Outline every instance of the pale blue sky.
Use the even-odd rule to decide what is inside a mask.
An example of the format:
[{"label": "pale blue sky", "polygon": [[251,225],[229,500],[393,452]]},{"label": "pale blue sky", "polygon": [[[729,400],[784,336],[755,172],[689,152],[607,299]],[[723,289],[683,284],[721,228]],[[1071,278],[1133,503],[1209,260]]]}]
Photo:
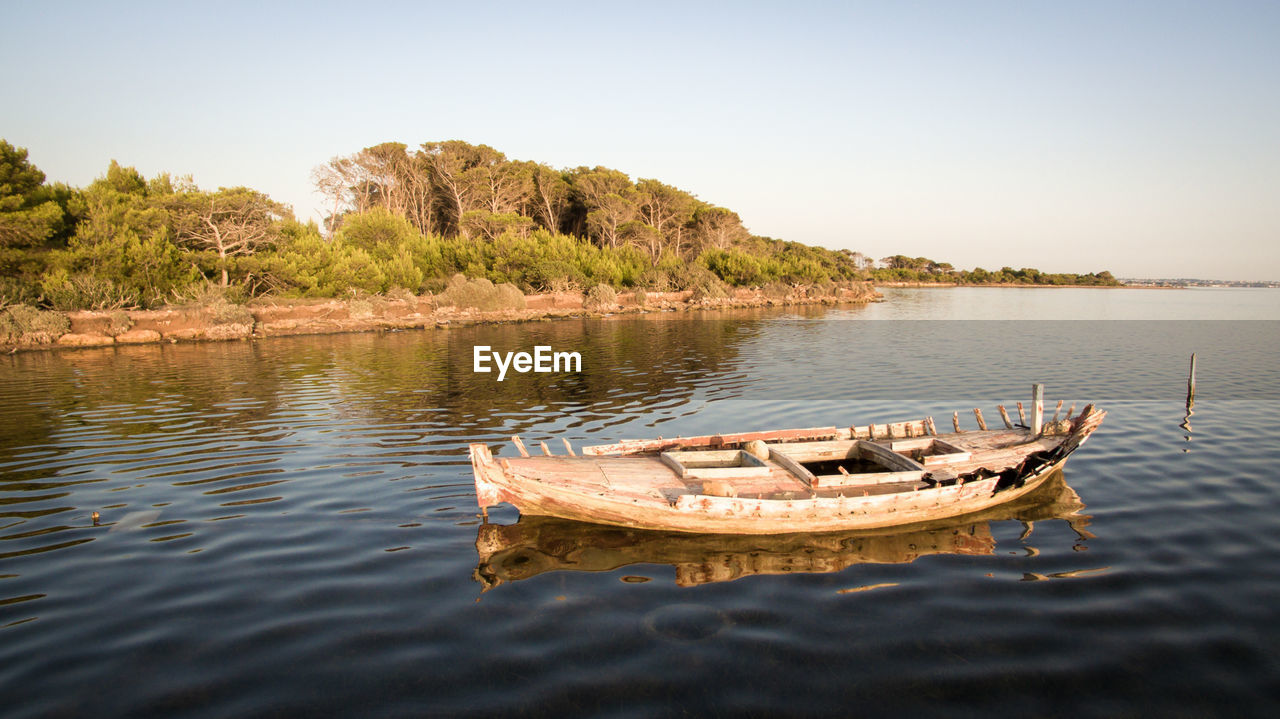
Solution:
[{"label": "pale blue sky", "polygon": [[666,182],[737,211],[753,233],[867,253],[923,255],[964,267],[1034,266],[1047,271],[1112,270],[1116,275],[1280,280],[1280,2],[1063,2],[705,3],[380,3],[363,9],[352,3],[2,3],[0,136],[24,148],[50,178],[82,186],[103,173],[112,157],[145,173],[191,174],[200,186],[249,185],[293,205],[300,219],[318,218],[321,202],[308,180],[313,166],[379,142],[459,139],[491,145],[513,158],[566,167],[598,164]]}]

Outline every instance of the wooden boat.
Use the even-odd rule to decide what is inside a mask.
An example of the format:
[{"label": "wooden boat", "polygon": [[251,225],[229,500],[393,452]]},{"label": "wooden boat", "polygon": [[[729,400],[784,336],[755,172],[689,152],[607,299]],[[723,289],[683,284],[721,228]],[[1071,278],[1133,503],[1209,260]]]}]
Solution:
[{"label": "wooden boat", "polygon": [[1020,426],[1014,426],[1003,406],[998,409],[1006,427],[988,430],[980,410],[973,410],[980,429],[961,431],[958,413],[953,415],[954,432],[939,435],[932,418],[878,425],[797,429],[652,440],[628,440],[612,445],[584,447],[579,456],[565,440],[567,455],[554,455],[544,441],[541,456],[530,456],[519,436],[511,438],[520,456],[496,458],[487,444],[469,445],[480,509],[507,501],[525,515],[541,515],[635,528],[701,533],[766,534],[842,531],[896,526],[966,515],[1024,496],[1042,484],[1098,427],[1106,413],[1090,405],[1063,420],[1044,420],[1038,394],[1029,426],[1019,402]]},{"label": "wooden boat", "polygon": [[635,565],[667,565],[673,568],[675,585],[690,586],[729,581],[757,575],[839,572],[853,565],[907,563],[928,555],[992,555],[998,543],[990,527],[993,521],[1022,521],[1024,540],[1038,521],[1064,520],[1082,541],[1095,536],[1087,530],[1092,518],[1082,512],[1086,505],[1057,471],[1037,490],[1019,499],[959,519],[941,520],[901,528],[776,535],[716,535],[634,529],[539,516],[522,516],[513,524],[483,523],[477,527],[476,547],[479,561],[473,575],[485,591],[501,585],[556,571],[609,572]]}]

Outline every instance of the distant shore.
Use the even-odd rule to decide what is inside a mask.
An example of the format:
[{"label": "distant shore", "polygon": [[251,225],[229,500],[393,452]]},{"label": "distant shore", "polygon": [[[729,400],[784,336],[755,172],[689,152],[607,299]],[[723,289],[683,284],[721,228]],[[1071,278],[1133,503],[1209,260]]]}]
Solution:
[{"label": "distant shore", "polygon": [[851,289],[840,290],[839,295],[808,296],[803,293],[782,297],[768,297],[759,289],[738,289],[725,299],[692,299],[692,291],[619,293],[614,304],[601,306],[591,303],[583,293],[567,292],[525,295],[525,308],[489,311],[439,304],[439,298],[431,295],[390,298],[377,296],[349,299],[278,299],[254,301],[244,305],[223,304],[150,310],[57,312],[67,320],[59,324],[65,331],[24,334],[19,341],[0,345],[4,352],[92,347],[170,342],[245,340],[269,337],[451,327],[655,312],[691,312],[699,310],[798,305],[867,303],[883,299],[869,284]]},{"label": "distant shore", "polygon": [[874,286],[878,288],[922,288],[929,289],[970,288],[1001,288],[1024,289],[1035,288],[1058,289],[1101,289],[1116,290],[1127,289],[1150,290],[1178,290],[1187,288],[1176,286],[1101,285],[1059,284],[987,283],[938,283],[902,281],[904,282],[873,282]]}]

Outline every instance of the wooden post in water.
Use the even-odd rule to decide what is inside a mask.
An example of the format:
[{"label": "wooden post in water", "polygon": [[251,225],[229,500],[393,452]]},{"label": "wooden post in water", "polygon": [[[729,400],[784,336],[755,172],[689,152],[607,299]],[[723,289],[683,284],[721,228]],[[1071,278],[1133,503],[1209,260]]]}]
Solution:
[{"label": "wooden post in water", "polygon": [[1032,411],[1032,415],[1030,429],[1032,435],[1039,435],[1042,430],[1044,412],[1043,397],[1044,385],[1039,383],[1033,384]]},{"label": "wooden post in water", "polygon": [[1197,358],[1195,353],[1193,353],[1190,360],[1190,364],[1186,404],[1188,411],[1194,407],[1195,396],[1196,372]]},{"label": "wooden post in water", "polygon": [[[1188,380],[1188,385],[1186,403],[1186,411],[1183,422],[1180,426],[1187,431],[1185,438],[1187,442],[1191,441],[1192,428],[1189,420],[1194,413],[1195,385],[1196,363],[1197,358],[1195,352],[1191,356]],[[1190,447],[1184,447],[1183,451],[1188,452]]]},{"label": "wooden post in water", "polygon": [[998,409],[1002,419],[1005,425],[1006,429],[1012,429],[1013,427],[1010,417],[1006,409],[1003,405],[998,405]]}]

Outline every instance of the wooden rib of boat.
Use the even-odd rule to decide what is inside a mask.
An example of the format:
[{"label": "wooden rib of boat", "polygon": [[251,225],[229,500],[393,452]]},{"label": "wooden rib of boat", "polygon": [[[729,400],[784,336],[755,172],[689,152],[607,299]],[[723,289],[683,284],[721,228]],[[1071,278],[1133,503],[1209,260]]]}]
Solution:
[{"label": "wooden rib of boat", "polygon": [[741,534],[778,534],[873,529],[957,517],[990,508],[1034,492],[1098,427],[1106,413],[1090,405],[1064,420],[1042,421],[1038,396],[1031,426],[1015,426],[1006,418],[1004,429],[987,429],[980,412],[974,410],[980,429],[961,432],[957,416],[952,415],[956,432],[939,434],[932,419],[863,426],[811,428],[633,441],[582,448],[580,455],[566,442],[567,455],[554,455],[544,441],[541,456],[531,456],[519,437],[511,438],[520,456],[496,458],[486,443],[469,445],[480,509],[507,502],[523,513],[635,528],[700,533]]}]

